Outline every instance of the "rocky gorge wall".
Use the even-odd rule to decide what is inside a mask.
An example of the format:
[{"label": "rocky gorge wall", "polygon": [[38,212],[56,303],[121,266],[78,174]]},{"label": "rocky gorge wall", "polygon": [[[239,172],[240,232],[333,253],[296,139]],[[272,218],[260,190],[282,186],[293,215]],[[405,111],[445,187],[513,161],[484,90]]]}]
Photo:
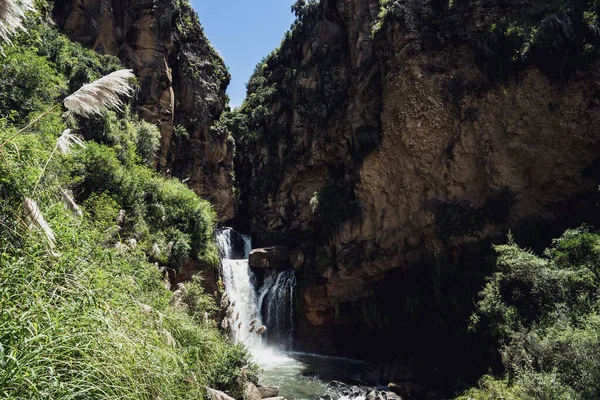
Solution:
[{"label": "rocky gorge wall", "polygon": [[538,248],[567,226],[597,222],[596,197],[600,148],[599,72],[594,48],[579,46],[581,37],[595,44],[598,38],[581,26],[583,2],[565,14],[557,13],[552,2],[542,5],[526,1],[428,1],[324,0],[301,7],[297,23],[278,49],[260,64],[248,85],[248,97],[241,111],[243,123],[237,133],[236,177],[242,193],[237,225],[250,231],[256,246],[284,245],[292,249],[299,282],[297,342],[302,349],[372,358],[403,355],[421,357],[453,369],[453,378],[461,375],[455,359],[475,370],[470,361],[490,357],[489,344],[467,334],[469,316],[486,276],[494,267],[493,243],[504,243],[510,229],[520,245]]},{"label": "rocky gorge wall", "polygon": [[135,101],[136,109],[143,118],[160,126],[162,137],[161,147],[157,162],[158,168],[169,176],[173,175],[185,181],[198,195],[212,202],[221,222],[228,220],[235,214],[232,189],[233,145],[228,139],[228,132],[212,127],[227,105],[225,90],[231,78],[221,58],[211,46],[202,29],[195,13],[185,0],[111,0],[105,1],[83,0],[55,0],[53,16],[60,29],[71,38],[103,54],[116,55],[127,68],[133,69],[139,80],[140,88]]}]

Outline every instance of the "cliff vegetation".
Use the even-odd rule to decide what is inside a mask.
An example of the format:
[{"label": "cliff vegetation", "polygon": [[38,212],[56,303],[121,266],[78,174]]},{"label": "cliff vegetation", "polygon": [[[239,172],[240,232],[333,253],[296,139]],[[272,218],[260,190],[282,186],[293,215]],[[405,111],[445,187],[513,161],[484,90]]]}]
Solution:
[{"label": "cliff vegetation", "polygon": [[[99,55],[67,39],[46,18],[50,5],[38,1],[38,13],[28,12],[25,29],[12,38],[12,45],[3,42],[0,67],[0,397],[42,399],[201,399],[210,387],[239,396],[245,379],[256,379],[255,369],[245,348],[233,345],[218,329],[213,319],[216,308],[212,297],[205,293],[199,278],[169,291],[164,267],[179,268],[188,260],[194,260],[205,269],[216,268],[219,258],[213,240],[214,210],[178,180],[161,178],[152,168],[160,143],[159,128],[134,116],[128,106],[91,117],[65,110],[65,97],[79,91],[82,86],[123,67],[117,58]],[[84,105],[105,99],[99,95]]]}]

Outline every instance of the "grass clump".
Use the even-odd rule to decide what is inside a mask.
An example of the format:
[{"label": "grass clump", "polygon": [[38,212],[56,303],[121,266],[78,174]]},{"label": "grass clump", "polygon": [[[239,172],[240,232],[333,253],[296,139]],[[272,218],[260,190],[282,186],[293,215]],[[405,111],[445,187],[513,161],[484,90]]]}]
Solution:
[{"label": "grass clump", "polygon": [[[73,115],[64,118],[59,99],[79,89],[70,86],[81,79],[86,83],[112,72],[106,65],[120,68],[117,62],[105,63],[103,58],[67,40],[43,21],[29,22],[29,32],[14,37],[14,45],[0,54],[2,73],[0,95],[0,310],[0,398],[61,399],[197,399],[206,396],[208,387],[226,391],[236,397],[241,396],[243,378],[256,380],[255,369],[245,348],[233,345],[211,319],[215,306],[197,278],[173,293],[165,287],[159,266],[178,267],[189,258],[202,265],[215,265],[218,258],[212,239],[213,208],[178,181],[164,179],[148,167],[157,148],[156,128],[139,120],[128,110],[109,112],[90,120]],[[82,146],[76,145],[80,133],[88,139]],[[9,72],[19,74],[19,81],[9,76]]]}]

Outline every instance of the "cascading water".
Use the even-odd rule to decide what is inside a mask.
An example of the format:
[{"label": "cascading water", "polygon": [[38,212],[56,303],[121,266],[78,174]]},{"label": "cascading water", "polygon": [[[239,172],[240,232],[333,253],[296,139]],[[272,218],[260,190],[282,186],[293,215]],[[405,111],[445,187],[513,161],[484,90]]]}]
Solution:
[{"label": "cascading water", "polygon": [[256,334],[256,330],[262,326],[255,288],[255,279],[249,267],[247,258],[251,247],[250,237],[244,235],[240,235],[230,228],[226,228],[217,232],[217,243],[220,249],[222,258],[222,277],[228,302],[226,321],[225,325],[227,325],[235,342],[244,342],[251,350],[261,346],[262,342],[260,335]]},{"label": "cascading water", "polygon": [[[216,240],[221,252],[222,262],[222,277],[226,294],[223,304],[227,309],[227,315],[224,322],[230,331],[234,341],[243,343],[247,346],[262,370],[260,380],[262,384],[281,387],[280,396],[299,399],[315,399],[327,389],[326,384],[320,377],[332,380],[353,372],[357,367],[362,368],[356,362],[311,354],[282,352],[282,349],[291,349],[294,328],[296,276],[294,270],[258,269],[254,271],[249,267],[248,258],[251,248],[251,239],[247,236],[241,235],[230,228],[225,228],[216,232]],[[255,332],[264,324],[267,329],[264,335],[260,335]],[[337,396],[329,396],[333,399],[345,400],[348,398]]]},{"label": "cascading water", "polygon": [[[270,269],[262,272],[264,276],[260,285],[256,276],[248,265],[248,256],[251,249],[251,239],[247,236],[241,235],[230,228],[225,228],[217,232],[217,243],[221,251],[222,261],[222,278],[229,303],[226,323],[229,327],[234,341],[245,343],[255,355],[260,350],[265,351],[267,341],[271,345],[290,348],[292,343],[294,308],[294,291],[296,283],[294,270],[279,271]],[[267,329],[264,338],[256,332],[264,324]]]},{"label": "cascading water", "polygon": [[294,296],[294,292],[296,285],[296,279],[294,270],[287,270],[279,272],[275,270],[266,270],[263,283],[259,290],[259,298],[258,302],[262,318],[268,328],[267,335],[269,341],[277,343],[289,350],[292,346],[292,340],[294,328]]}]

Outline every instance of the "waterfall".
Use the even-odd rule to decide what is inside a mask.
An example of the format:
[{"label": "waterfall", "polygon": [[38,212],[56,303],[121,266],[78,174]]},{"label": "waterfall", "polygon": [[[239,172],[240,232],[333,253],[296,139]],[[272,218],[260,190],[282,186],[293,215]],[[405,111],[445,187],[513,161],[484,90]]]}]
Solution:
[{"label": "waterfall", "polygon": [[285,270],[280,272],[270,269],[265,271],[264,281],[262,285],[259,289],[259,299],[258,303],[262,318],[268,328],[267,337],[270,340],[285,346],[287,348],[291,348],[294,325],[294,292],[296,284],[296,279],[294,270]]},{"label": "waterfall", "polygon": [[[251,241],[249,236],[241,235],[230,228],[225,228],[216,232],[216,241],[221,253],[222,261],[222,278],[228,303],[226,323],[231,332],[232,338],[235,342],[243,342],[255,354],[266,349],[266,342],[287,348],[291,348],[294,325],[294,293],[296,282],[294,270],[279,271],[274,269],[268,269],[257,271],[259,276],[253,272],[248,263],[248,256],[251,249]],[[257,334],[256,329],[263,325],[268,329],[264,336]]]}]

